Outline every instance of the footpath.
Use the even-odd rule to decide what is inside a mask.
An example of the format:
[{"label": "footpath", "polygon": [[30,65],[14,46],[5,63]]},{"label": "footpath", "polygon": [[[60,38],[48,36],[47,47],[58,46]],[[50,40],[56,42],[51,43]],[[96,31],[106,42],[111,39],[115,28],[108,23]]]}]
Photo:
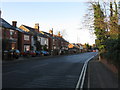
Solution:
[{"label": "footpath", "polygon": [[90,61],[88,65],[88,69],[86,75],[85,83],[84,87],[87,88],[94,88],[92,89],[100,88],[105,89],[109,88],[109,89],[113,88],[119,90],[120,90],[119,85],[118,78],[118,74],[117,73],[113,73],[108,67],[106,67],[105,63],[104,65],[101,61],[100,62],[96,56],[95,58]]}]

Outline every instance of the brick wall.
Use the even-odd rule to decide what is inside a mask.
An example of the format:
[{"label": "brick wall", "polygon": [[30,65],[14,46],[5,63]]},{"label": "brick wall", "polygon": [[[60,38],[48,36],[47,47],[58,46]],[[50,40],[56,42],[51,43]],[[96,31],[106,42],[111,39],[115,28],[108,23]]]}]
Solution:
[{"label": "brick wall", "polygon": [[18,47],[17,45],[18,35],[17,36],[18,32],[14,30],[12,31],[14,32],[12,36],[10,35],[10,31],[11,29],[2,28],[2,38],[3,42],[2,40],[3,46],[3,50],[17,49]]},{"label": "brick wall", "polygon": [[[24,50],[24,45],[29,45],[31,48],[31,35],[30,35],[23,33],[19,32],[18,36],[19,34],[19,38],[18,41],[19,39],[18,44],[19,44],[18,47],[21,52],[25,51]],[[24,35],[25,35],[29,36],[29,40],[24,40]]]},{"label": "brick wall", "polygon": [[49,51],[53,50],[52,49],[53,43],[52,38],[48,38],[49,45],[48,46]]}]

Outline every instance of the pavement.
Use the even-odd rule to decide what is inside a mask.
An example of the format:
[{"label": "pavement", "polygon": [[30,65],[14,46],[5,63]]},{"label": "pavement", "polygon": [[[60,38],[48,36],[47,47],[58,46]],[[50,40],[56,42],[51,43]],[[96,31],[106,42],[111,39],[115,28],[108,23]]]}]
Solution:
[{"label": "pavement", "polygon": [[107,65],[105,65],[98,60],[98,58],[95,58],[89,62],[86,79],[86,83],[85,86],[86,84],[85,88],[94,88],[92,89],[100,88],[104,89],[107,88],[105,89],[109,88],[109,89],[113,88],[118,90],[119,87],[119,90],[120,90],[119,85],[118,78],[118,74],[114,73],[109,69],[105,66]]}]

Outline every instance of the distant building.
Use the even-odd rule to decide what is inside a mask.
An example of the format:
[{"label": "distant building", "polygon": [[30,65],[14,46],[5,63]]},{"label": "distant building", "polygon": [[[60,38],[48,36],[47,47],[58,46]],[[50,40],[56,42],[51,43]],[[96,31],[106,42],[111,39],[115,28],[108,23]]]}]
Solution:
[{"label": "distant building", "polygon": [[69,52],[72,53],[74,53],[81,52],[79,44],[71,43],[69,43],[68,48],[69,48]]},{"label": "distant building", "polygon": [[80,50],[80,52],[83,52],[83,45],[81,43],[77,43],[78,46]]},{"label": "distant building", "polygon": [[49,33],[42,31],[39,32],[47,36],[48,36],[49,40],[49,52],[53,53],[54,50],[54,53],[58,55],[58,54],[62,54],[64,51],[64,54],[67,49],[68,51],[68,46],[69,42],[68,42],[63,38],[62,37],[59,31],[58,34],[59,35],[54,35],[53,32],[53,30],[49,30]]}]

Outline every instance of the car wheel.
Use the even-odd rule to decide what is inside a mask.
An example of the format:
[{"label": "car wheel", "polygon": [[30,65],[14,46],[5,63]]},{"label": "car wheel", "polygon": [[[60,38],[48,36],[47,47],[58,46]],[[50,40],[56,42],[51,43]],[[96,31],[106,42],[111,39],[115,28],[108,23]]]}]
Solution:
[{"label": "car wheel", "polygon": [[16,56],[16,59],[20,58],[18,57],[20,56]]}]

